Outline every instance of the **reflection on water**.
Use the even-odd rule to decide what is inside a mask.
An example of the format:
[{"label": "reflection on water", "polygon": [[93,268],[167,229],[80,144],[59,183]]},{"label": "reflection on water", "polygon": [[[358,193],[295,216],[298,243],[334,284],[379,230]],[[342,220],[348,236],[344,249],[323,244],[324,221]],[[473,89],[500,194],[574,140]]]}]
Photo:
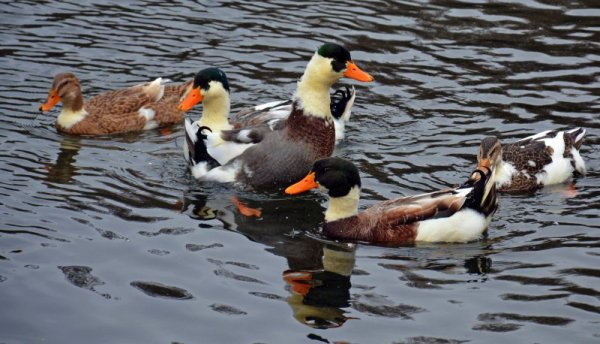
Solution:
[{"label": "reflection on water", "polygon": [[[263,3],[232,0],[215,3],[183,1],[106,2],[93,0],[52,2],[22,1],[1,4],[0,101],[0,303],[11,312],[0,312],[0,342],[199,342],[269,342],[304,343],[308,341],[442,343],[469,342],[595,342],[598,336],[599,299],[598,274],[599,131],[600,83],[598,24],[600,16],[596,2],[509,1],[327,2],[309,4],[280,0]],[[56,72],[71,71],[80,77],[86,97],[160,77],[182,82],[204,67],[222,67],[230,79],[233,111],[254,104],[289,98],[314,49],[327,40],[344,44],[377,81],[369,86],[355,84],[357,96],[346,138],[334,154],[354,161],[362,172],[364,208],[383,199],[431,191],[461,183],[472,168],[481,137],[494,134],[507,143],[543,130],[581,126],[589,130],[581,150],[590,172],[574,183],[545,188],[529,195],[503,195],[485,240],[459,245],[434,244],[394,247],[360,245],[349,251],[322,239],[319,231],[326,199],[314,192],[294,199],[280,194],[249,193],[227,186],[195,182],[186,170],[181,151],[182,127],[103,137],[74,137],[57,134],[54,125],[58,110],[38,116],[37,108]],[[262,212],[260,217],[244,217],[232,202],[233,197]],[[195,120],[202,109],[187,114]]]},{"label": "reflection on water", "polygon": [[286,299],[292,309],[294,318],[300,322],[314,328],[328,328],[342,326],[347,320],[352,318],[345,315],[344,308],[350,307],[350,298],[351,276],[355,261],[356,246],[324,245],[323,249],[322,264],[310,270],[287,270],[283,272],[283,278],[289,286],[291,295]]}]

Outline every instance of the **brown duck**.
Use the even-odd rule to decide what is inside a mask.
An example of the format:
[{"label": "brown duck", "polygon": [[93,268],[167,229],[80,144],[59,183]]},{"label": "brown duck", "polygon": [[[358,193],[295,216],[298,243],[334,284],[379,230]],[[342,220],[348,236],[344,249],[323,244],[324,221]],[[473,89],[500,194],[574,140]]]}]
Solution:
[{"label": "brown duck", "polygon": [[330,106],[330,87],[343,76],[368,83],[374,79],[354,64],[348,51],[337,44],[323,44],[313,56],[298,84],[289,116],[283,128],[266,135],[262,141],[245,150],[241,154],[222,165],[211,156],[203,144],[207,130],[189,131],[186,124],[186,139],[189,147],[190,169],[194,177],[201,180],[221,182],[232,182],[254,188],[281,188],[305,175],[316,160],[332,155],[335,142],[335,131]]},{"label": "brown duck", "polygon": [[358,213],[359,196],[361,183],[358,170],[355,165],[346,160],[338,158],[329,158],[317,161],[308,175],[301,181],[287,188],[285,192],[289,194],[297,194],[315,188],[323,189],[329,196],[329,202],[325,215],[323,234],[328,237],[334,239],[384,244],[408,244],[416,242],[467,242],[479,239],[488,226],[497,207],[497,203],[493,172],[500,160],[501,148],[499,140],[493,136],[482,140],[478,157],[478,166],[465,183],[458,187],[420,195],[384,201]]},{"label": "brown duck", "polygon": [[502,152],[502,160],[495,172],[496,183],[500,192],[525,192],[535,190],[546,185],[556,184],[565,182],[575,174],[585,175],[586,171],[585,163],[579,152],[586,132],[584,128],[576,128],[569,130],[562,131],[554,130],[548,130],[512,143],[503,145]]},{"label": "brown duck", "polygon": [[99,135],[144,130],[181,122],[184,117],[184,113],[176,108],[179,100],[185,89],[191,85],[192,81],[176,86],[164,86],[162,77],[150,82],[123,89],[106,92],[93,97],[84,103],[80,83],[76,76],[71,73],[56,74],[46,102],[39,107],[39,111],[50,111],[57,103],[62,102],[62,110],[57,119],[56,124],[57,130],[64,133],[79,135]]}]

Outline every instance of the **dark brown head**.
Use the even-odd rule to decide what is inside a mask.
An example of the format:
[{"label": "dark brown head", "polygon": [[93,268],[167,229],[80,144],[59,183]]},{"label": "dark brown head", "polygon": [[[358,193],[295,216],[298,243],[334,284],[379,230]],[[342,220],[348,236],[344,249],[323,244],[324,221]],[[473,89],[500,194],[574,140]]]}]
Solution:
[{"label": "dark brown head", "polygon": [[54,78],[53,84],[48,94],[46,102],[38,107],[40,111],[50,111],[54,106],[60,102],[62,102],[64,108],[67,108],[73,110],[80,110],[83,106],[83,101],[81,93],[81,87],[79,81],[73,73],[58,73]]}]

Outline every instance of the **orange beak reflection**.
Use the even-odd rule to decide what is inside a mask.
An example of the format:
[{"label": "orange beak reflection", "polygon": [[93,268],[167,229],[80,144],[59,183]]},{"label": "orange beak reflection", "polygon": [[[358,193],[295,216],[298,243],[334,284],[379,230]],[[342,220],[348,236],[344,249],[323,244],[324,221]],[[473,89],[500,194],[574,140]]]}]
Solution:
[{"label": "orange beak reflection", "polygon": [[60,102],[60,98],[58,95],[57,91],[53,88],[49,93],[48,97],[45,103],[39,106],[39,111],[47,111],[51,110],[54,106]]},{"label": "orange beak reflection", "polygon": [[318,185],[315,180],[315,172],[310,172],[304,179],[292,185],[285,189],[285,193],[291,195],[295,195],[307,191],[311,189],[318,188]]},{"label": "orange beak reflection", "polygon": [[363,71],[351,61],[346,62],[346,71],[344,72],[344,76],[350,78],[363,82],[372,82],[374,79],[371,75]]},{"label": "orange beak reflection", "polygon": [[187,111],[194,107],[197,104],[203,100],[203,96],[200,87],[192,87],[183,101],[181,101],[177,108],[178,110],[183,111]]}]

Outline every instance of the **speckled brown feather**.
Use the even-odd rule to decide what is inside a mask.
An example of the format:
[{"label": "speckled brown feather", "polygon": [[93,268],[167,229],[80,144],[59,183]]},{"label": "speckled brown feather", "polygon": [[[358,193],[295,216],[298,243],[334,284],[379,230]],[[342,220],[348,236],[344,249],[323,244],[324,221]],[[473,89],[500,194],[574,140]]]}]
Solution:
[{"label": "speckled brown feather", "polygon": [[100,94],[88,100],[83,106],[87,113],[84,119],[69,128],[65,128],[56,123],[57,130],[71,134],[98,135],[143,130],[146,124],[146,117],[140,116],[139,109],[143,107],[154,110],[155,114],[153,120],[160,126],[177,123],[183,121],[184,113],[176,109],[181,94],[186,84],[174,86],[167,86],[162,97],[147,93],[145,89],[146,83],[119,90],[111,91]]}]

